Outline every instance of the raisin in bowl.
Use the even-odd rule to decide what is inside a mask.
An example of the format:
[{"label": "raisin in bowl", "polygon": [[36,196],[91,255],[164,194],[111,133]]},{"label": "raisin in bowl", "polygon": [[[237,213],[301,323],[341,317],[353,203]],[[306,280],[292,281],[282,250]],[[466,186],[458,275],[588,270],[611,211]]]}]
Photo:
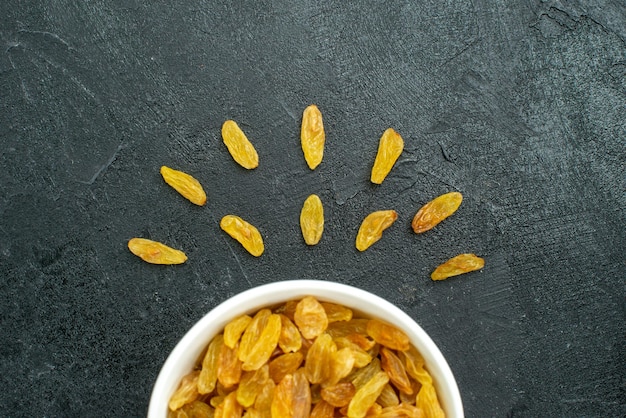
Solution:
[{"label": "raisin in bowl", "polygon": [[[221,408],[237,415],[271,404],[272,416],[283,416],[282,408],[304,411],[304,416],[318,408],[317,416],[324,416],[323,407],[337,416],[362,416],[383,412],[407,416],[419,406],[427,416],[464,417],[462,403],[455,379],[445,359],[433,341],[415,321],[395,305],[367,291],[335,282],[308,280],[292,280],[263,285],[243,292],[221,303],[203,317],[186,333],[167,358],[154,385],[148,411],[148,418],[163,418],[180,415],[172,413],[171,407],[187,412],[199,413],[210,408]],[[256,347],[248,348],[249,355],[236,363],[243,370],[233,378],[229,388],[213,375],[212,386],[201,393],[195,392],[197,386],[206,387],[208,354],[219,341],[222,352],[240,353],[239,345],[254,344],[274,334],[272,350]],[[246,322],[253,324],[261,311],[275,317],[265,321],[264,336],[251,339],[245,324],[233,340],[232,332],[225,332],[224,327],[247,314]],[[312,312],[319,308],[317,301],[327,311],[344,307],[353,312],[353,319],[342,318],[341,312],[328,315],[329,325],[307,324]],[[277,343],[277,331],[272,331],[269,324],[281,322],[282,329],[299,328],[302,333],[302,348],[286,342]],[[281,374],[280,356],[301,358],[296,372]],[[269,397],[263,398],[262,371],[266,375]],[[424,411],[426,399],[434,399],[435,408]],[[350,360],[350,367],[341,367],[342,358]],[[291,393],[300,389],[304,391],[290,398]]]}]

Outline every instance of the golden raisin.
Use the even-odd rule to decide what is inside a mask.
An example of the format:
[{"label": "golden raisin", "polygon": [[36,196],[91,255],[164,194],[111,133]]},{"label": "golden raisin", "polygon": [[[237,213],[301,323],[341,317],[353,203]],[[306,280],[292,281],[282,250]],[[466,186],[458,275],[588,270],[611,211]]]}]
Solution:
[{"label": "golden raisin", "polygon": [[218,334],[210,343],[202,362],[202,367],[198,382],[198,389],[199,393],[204,394],[211,393],[215,388],[217,380],[218,361],[222,346],[224,342],[222,334]]},{"label": "golden raisin", "polygon": [[484,267],[484,259],[479,257],[474,254],[460,254],[450,259],[436,268],[431,275],[432,280],[443,280],[450,277],[481,269]]},{"label": "golden raisin", "polygon": [[307,245],[316,245],[321,239],[324,228],[324,212],[322,203],[320,199],[316,194],[311,194],[305,201],[302,208],[300,216],[300,224],[303,237]]},{"label": "golden raisin", "polygon": [[165,182],[173,188],[184,197],[193,203],[200,206],[205,205],[207,198],[204,190],[198,180],[188,174],[181,171],[175,170],[166,166],[162,166],[160,172]]},{"label": "golden raisin", "polygon": [[243,408],[237,401],[236,396],[236,392],[230,392],[225,398],[221,408],[223,408],[221,418],[241,418],[243,412]]},{"label": "golden raisin", "polygon": [[360,388],[356,392],[349,404],[347,414],[349,418],[361,418],[365,417],[370,407],[373,406],[376,400],[390,379],[385,372],[382,371],[377,373],[366,383]]},{"label": "golden raisin", "polygon": [[302,343],[302,338],[299,331],[297,327],[288,317],[283,314],[279,314],[281,321],[281,334],[278,343],[279,346],[284,353],[292,352],[296,352],[301,349]]},{"label": "golden raisin", "polygon": [[445,418],[445,414],[441,406],[437,397],[436,391],[432,383],[423,383],[421,388],[417,396],[416,403],[416,407],[420,408],[424,412],[424,416],[430,418]]},{"label": "golden raisin", "polygon": [[184,377],[181,381],[180,385],[171,398],[169,402],[169,407],[172,411],[176,410],[184,405],[197,399],[199,395],[197,388],[198,379],[201,371],[194,371]]},{"label": "golden raisin", "polygon": [[158,242],[142,238],[132,238],[128,243],[128,247],[131,252],[145,261],[152,264],[162,264],[166,265],[179,264],[183,263],[188,259],[184,252],[172,248]]},{"label": "golden raisin", "polygon": [[353,352],[350,348],[342,348],[332,353],[330,368],[328,372],[328,376],[326,381],[328,385],[336,385],[340,380],[349,375],[355,365],[355,356]]},{"label": "golden raisin", "polygon": [[227,147],[229,152],[233,158],[238,164],[247,169],[253,169],[259,166],[259,158],[257,152],[252,144],[234,120],[226,120],[222,127],[222,137],[224,142]]},{"label": "golden raisin", "polygon": [[365,335],[361,334],[350,334],[345,337],[351,342],[355,344],[362,349],[366,351],[372,349],[376,343],[374,340],[370,339]]},{"label": "golden raisin", "polygon": [[410,346],[408,350],[399,353],[400,358],[404,361],[406,368],[408,374],[413,378],[421,382],[430,379],[429,375],[424,368],[424,360],[415,347]]},{"label": "golden raisin", "polygon": [[224,344],[232,349],[236,345],[240,338],[243,333],[252,320],[250,316],[246,315],[242,315],[227,324],[224,329]]},{"label": "golden raisin", "polygon": [[276,386],[272,379],[268,379],[262,387],[255,401],[254,405],[254,409],[260,413],[263,418],[271,418],[271,406],[275,391]]},{"label": "golden raisin", "polygon": [[325,302],[320,302],[326,312],[329,323],[340,321],[348,321],[352,319],[353,314],[352,310],[341,305]]},{"label": "golden raisin", "polygon": [[288,374],[292,374],[299,369],[304,359],[303,354],[299,352],[288,353],[278,356],[269,363],[269,374],[272,380],[277,384]]},{"label": "golden raisin", "polygon": [[327,331],[333,338],[346,337],[352,334],[366,334],[367,324],[369,321],[368,319],[360,318],[354,318],[348,321],[342,321],[329,323]]},{"label": "golden raisin", "polygon": [[238,357],[242,362],[246,359],[257,341],[259,340],[261,334],[268,322],[269,318],[272,313],[269,309],[260,309],[254,316],[252,320],[248,325],[242,336],[240,341]]},{"label": "golden raisin", "polygon": [[254,256],[258,257],[264,253],[264,246],[262,237],[257,228],[235,215],[225,215],[220,222],[220,227],[223,230],[242,245],[248,252]]},{"label": "golden raisin", "polygon": [[436,391],[434,387],[432,378],[429,373],[424,367],[424,359],[412,345],[408,350],[400,353],[400,357],[404,360],[406,367],[407,373],[421,384],[421,388],[417,394],[416,402],[416,406],[424,411],[426,417],[444,418],[445,414],[438,400]]},{"label": "golden raisin", "polygon": [[391,406],[398,405],[400,401],[396,392],[390,384],[386,384],[378,398],[377,401],[383,408]]},{"label": "golden raisin", "polygon": [[377,403],[375,403],[367,410],[366,415],[366,417],[377,417],[382,413],[382,409],[383,409],[381,405]]},{"label": "golden raisin", "polygon": [[372,360],[372,356],[363,349],[358,345],[346,337],[339,337],[334,339],[335,343],[336,343],[338,348],[343,349],[349,349],[354,359],[354,365],[358,368],[364,367],[366,365]]},{"label": "golden raisin", "polygon": [[237,389],[237,402],[246,408],[252,407],[257,397],[261,391],[264,385],[269,378],[269,367],[267,364],[254,371],[243,372],[240,383]]},{"label": "golden raisin", "polygon": [[397,405],[385,407],[377,416],[377,418],[395,418],[399,417],[410,418],[427,418],[429,415],[425,415],[423,410],[412,405],[403,403]]},{"label": "golden raisin", "polygon": [[321,389],[321,395],[323,400],[336,407],[342,407],[348,405],[354,396],[356,392],[354,385],[350,382],[344,382],[329,386]]},{"label": "golden raisin", "polygon": [[370,319],[367,325],[367,334],[378,343],[389,348],[401,351],[405,351],[409,349],[409,338],[404,332],[394,326],[376,319]]},{"label": "golden raisin", "polygon": [[289,418],[305,417],[309,416],[311,405],[311,395],[309,383],[301,370],[295,373],[286,375],[276,387],[274,392],[274,396],[271,405],[271,413],[272,417]]},{"label": "golden raisin", "polygon": [[308,351],[305,362],[304,369],[308,380],[313,384],[321,383],[328,379],[332,365],[332,361],[334,354],[338,349],[329,334],[324,333],[317,337]]},{"label": "golden raisin", "polygon": [[301,368],[293,374],[293,416],[294,418],[301,417],[308,417],[310,413],[311,409],[312,400],[310,384],[306,377],[304,370]]},{"label": "golden raisin", "polygon": [[201,401],[197,400],[185,405],[177,411],[183,412],[185,415],[177,417],[180,418],[214,418],[214,410],[208,405]]},{"label": "golden raisin", "polygon": [[309,339],[317,337],[325,331],[328,326],[328,319],[325,311],[322,305],[314,298],[310,296],[306,296],[298,302],[294,316],[295,322],[304,338]]},{"label": "golden raisin", "polygon": [[373,376],[382,371],[380,360],[378,358],[374,358],[370,363],[363,367],[355,369],[345,380],[352,382],[357,390],[367,383]]},{"label": "golden raisin", "polygon": [[323,158],[325,139],[325,135],[322,117],[321,113],[316,105],[310,105],[304,110],[303,115],[301,129],[301,144],[305,159],[308,165],[311,170],[315,169],[321,162]]},{"label": "golden raisin", "polygon": [[369,214],[363,221],[359,229],[356,239],[356,248],[360,251],[364,251],[372,245],[382,238],[383,231],[392,225],[397,218],[397,214],[395,210],[385,210],[381,211],[377,211]]},{"label": "golden raisin", "polygon": [[246,357],[243,360],[242,369],[246,371],[255,370],[259,368],[268,361],[272,353],[276,347],[280,336],[281,326],[281,321],[279,315],[275,314],[271,314],[267,320],[267,323],[261,332],[258,339],[251,348]]},{"label": "golden raisin", "polygon": [[245,412],[242,418],[263,418],[262,412],[258,411],[252,407],[245,410]]},{"label": "golden raisin", "polygon": [[421,383],[410,376],[409,378],[411,383],[412,393],[407,395],[405,392],[399,392],[400,403],[405,403],[415,405],[416,401],[416,395],[421,389]]},{"label": "golden raisin", "polygon": [[403,151],[404,143],[402,137],[396,131],[389,127],[380,138],[378,150],[372,169],[371,176],[371,182],[375,184],[381,184],[384,180]]},{"label": "golden raisin", "polygon": [[462,194],[457,192],[450,192],[440,196],[427,203],[418,210],[412,221],[412,228],[415,233],[423,233],[433,228],[445,219],[454,214],[461,204],[463,199]]},{"label": "golden raisin", "polygon": [[220,350],[217,367],[217,376],[218,380],[225,388],[229,388],[239,383],[242,371],[242,364],[237,356],[238,350],[238,343],[232,349],[225,344],[223,344]]},{"label": "golden raisin", "polygon": [[294,317],[297,305],[300,302],[297,300],[292,300],[288,301],[283,305],[275,309],[275,313],[279,313],[286,316],[288,318],[292,321],[294,320]]},{"label": "golden raisin", "polygon": [[381,364],[382,368],[389,376],[390,380],[397,389],[407,394],[413,394],[412,386],[403,363],[395,354],[395,353],[383,346],[380,350]]},{"label": "golden raisin", "polygon": [[311,412],[310,418],[334,418],[334,414],[335,408],[324,400],[321,400],[315,404],[315,406]]}]

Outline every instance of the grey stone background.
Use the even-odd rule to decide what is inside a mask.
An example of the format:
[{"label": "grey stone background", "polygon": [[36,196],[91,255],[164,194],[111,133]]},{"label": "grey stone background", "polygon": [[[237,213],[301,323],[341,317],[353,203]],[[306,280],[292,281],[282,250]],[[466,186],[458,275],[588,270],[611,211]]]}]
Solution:
[{"label": "grey stone background", "polygon": [[[323,279],[355,285],[389,299],[417,320],[441,348],[458,380],[467,417],[605,417],[626,415],[625,375],[626,41],[626,5],[622,0],[332,1],[21,1],[11,0],[0,3],[0,169],[0,416],[144,416],[154,380],[169,351],[196,320],[226,298],[255,285],[286,279]],[[299,144],[300,112],[312,102],[322,110],[328,139],[324,161],[314,173],[306,167]],[[457,214],[420,237],[410,231],[410,220],[419,207],[439,194],[456,190],[466,197]],[[381,187],[369,184],[369,173],[381,132],[392,126],[405,137],[405,152]],[[234,164],[220,138],[220,125],[229,117],[238,121],[260,153],[260,168],[249,172]],[[190,258],[184,266],[150,266],[129,253],[125,244],[134,235],[151,238],[184,250]],[[232,212],[254,223],[264,235],[267,253],[256,260],[219,229],[219,219]],[[302,202],[310,193],[318,193],[326,206],[326,231],[318,247],[306,248],[297,223]],[[356,231],[365,214],[380,209],[397,209],[400,218],[377,244],[362,254],[353,247]],[[165,185],[158,172],[162,164],[189,172],[202,182],[209,196],[206,207],[195,207]],[[483,271],[435,283],[428,276],[436,265],[461,252],[475,252],[487,260]]]}]

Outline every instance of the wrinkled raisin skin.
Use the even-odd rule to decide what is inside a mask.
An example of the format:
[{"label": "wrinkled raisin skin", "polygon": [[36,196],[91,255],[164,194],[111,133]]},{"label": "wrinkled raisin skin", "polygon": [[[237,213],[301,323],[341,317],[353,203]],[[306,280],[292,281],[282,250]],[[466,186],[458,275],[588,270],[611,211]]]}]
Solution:
[{"label": "wrinkled raisin skin", "polygon": [[371,172],[371,182],[375,184],[381,184],[390,172],[403,150],[404,142],[401,136],[396,131],[391,128],[388,128],[381,137],[376,157]]},{"label": "wrinkled raisin skin", "polygon": [[170,247],[158,242],[142,238],[132,238],[128,243],[128,247],[131,252],[145,261],[152,264],[160,264],[165,265],[182,264],[188,259],[184,252]]},{"label": "wrinkled raisin skin", "polygon": [[431,279],[437,281],[446,279],[450,277],[459,275],[473,271],[479,270],[483,268],[485,263],[483,259],[473,254],[460,254],[450,259],[436,268],[431,275]]},{"label": "wrinkled raisin skin", "polygon": [[396,210],[384,210],[371,213],[363,220],[356,237],[356,248],[361,252],[366,250],[371,246],[382,238],[383,231],[388,228],[394,223],[398,216]]},{"label": "wrinkled raisin skin", "polygon": [[425,232],[435,227],[441,222],[456,212],[463,200],[462,194],[457,192],[451,192],[439,196],[421,207],[415,215],[412,221],[412,229],[417,234]]},{"label": "wrinkled raisin skin", "polygon": [[238,164],[247,169],[253,169],[259,166],[259,159],[258,154],[254,147],[247,137],[235,121],[229,120],[224,122],[222,129],[222,138],[229,152],[233,158]]},{"label": "wrinkled raisin skin", "polygon": [[262,237],[258,229],[246,221],[239,217],[234,215],[225,215],[220,222],[220,228],[237,241],[251,254],[256,257],[258,257],[262,255],[264,251],[264,245]]},{"label": "wrinkled raisin skin", "polygon": [[316,245],[321,239],[324,229],[324,210],[321,200],[318,195],[313,194],[306,199],[301,210],[300,221],[301,229],[303,237],[307,245]]},{"label": "wrinkled raisin skin", "polygon": [[165,166],[161,166],[160,172],[165,182],[173,188],[180,194],[194,204],[201,206],[205,205],[207,199],[206,194],[198,180],[186,173]]},{"label": "wrinkled raisin skin", "polygon": [[324,152],[325,136],[322,115],[320,111],[316,105],[310,105],[304,110],[303,115],[301,129],[301,144],[305,159],[310,169],[313,170],[322,162]]}]

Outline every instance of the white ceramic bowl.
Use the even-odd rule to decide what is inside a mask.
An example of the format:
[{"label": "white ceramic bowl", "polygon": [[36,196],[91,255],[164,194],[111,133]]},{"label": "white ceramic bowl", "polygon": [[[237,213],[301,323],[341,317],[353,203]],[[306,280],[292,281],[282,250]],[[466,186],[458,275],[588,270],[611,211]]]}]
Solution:
[{"label": "white ceramic bowl", "polygon": [[460,418],[464,416],[460,394],[454,377],[445,359],[435,344],[422,328],[409,316],[393,304],[371,293],[354,287],[332,282],[309,280],[293,280],[264,285],[242,292],[220,304],[204,316],[187,332],[168,357],[159,374],[152,392],[147,418],[166,418],[168,413],[168,403],[171,396],[179,385],[182,377],[193,369],[194,364],[213,337],[221,331],[227,323],[239,315],[253,313],[264,307],[310,295],[315,297],[319,300],[341,304],[354,310],[367,317],[377,318],[395,325],[404,331],[424,358],[426,366],[433,378],[440,402],[448,418]]}]

